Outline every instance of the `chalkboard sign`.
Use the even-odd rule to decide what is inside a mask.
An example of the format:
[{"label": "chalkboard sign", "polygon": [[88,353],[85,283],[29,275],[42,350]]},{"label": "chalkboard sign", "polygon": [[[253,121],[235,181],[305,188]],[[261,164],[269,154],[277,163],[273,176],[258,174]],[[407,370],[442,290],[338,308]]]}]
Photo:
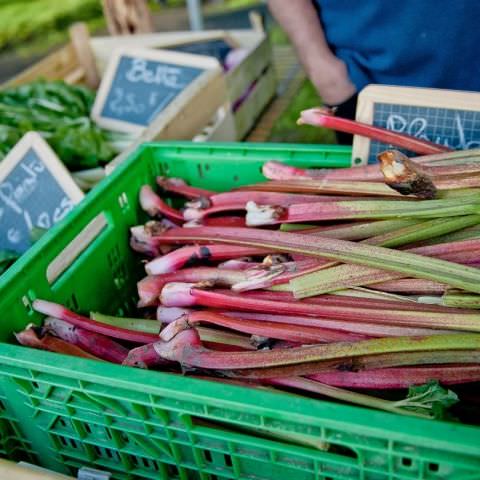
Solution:
[{"label": "chalkboard sign", "polygon": [[206,74],[206,70],[218,68],[218,61],[213,58],[162,50],[146,49],[134,49],[124,48],[116,51],[108,65],[97,95],[91,116],[101,125],[115,130],[140,133],[160,114],[175,102],[180,104],[182,97],[187,102],[189,89]]},{"label": "chalkboard sign", "polygon": [[[427,140],[455,149],[470,149],[480,147],[480,93],[434,89],[369,85],[360,93],[357,108],[356,120]],[[355,136],[353,146],[353,164],[358,165],[367,163],[375,163],[377,154],[389,146],[382,143]]]},{"label": "chalkboard sign", "polygon": [[223,64],[228,54],[233,48],[231,44],[223,38],[215,38],[217,39],[212,39],[197,41],[189,43],[167,47],[162,47],[171,50],[193,54],[197,54],[214,57]]},{"label": "chalkboard sign", "polygon": [[65,217],[75,204],[83,198],[83,193],[75,184],[69,173],[46,142],[36,132],[29,132],[21,139],[0,164],[0,250],[10,250],[21,254],[28,249],[32,243],[31,233],[34,228],[47,229]]}]

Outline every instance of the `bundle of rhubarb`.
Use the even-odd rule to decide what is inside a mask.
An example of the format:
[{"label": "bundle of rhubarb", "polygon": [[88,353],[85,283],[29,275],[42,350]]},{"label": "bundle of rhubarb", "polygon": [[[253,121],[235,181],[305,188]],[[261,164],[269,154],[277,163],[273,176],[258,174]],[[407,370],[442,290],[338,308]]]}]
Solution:
[{"label": "bundle of rhubarb", "polygon": [[[480,381],[480,238],[480,150],[442,152],[440,147],[400,135],[397,146],[425,154],[412,159],[393,149],[380,153],[378,165],[339,170],[301,169],[272,161],[262,167],[267,181],[221,193],[195,188],[176,178],[157,177],[158,193],[150,184],[142,187],[139,200],[142,208],[153,219],[131,228],[130,246],[144,257],[146,276],[138,282],[138,318],[114,318],[93,312],[86,318],[50,302],[35,300],[34,309],[48,316],[42,327],[30,327],[16,336],[22,344],[134,366],[213,378],[228,382],[301,392],[425,418],[441,417],[445,408],[459,400],[450,387]],[[324,113],[316,111],[303,112],[303,122],[316,122]],[[408,398],[383,399],[380,391],[393,390],[402,398],[409,387]]]}]

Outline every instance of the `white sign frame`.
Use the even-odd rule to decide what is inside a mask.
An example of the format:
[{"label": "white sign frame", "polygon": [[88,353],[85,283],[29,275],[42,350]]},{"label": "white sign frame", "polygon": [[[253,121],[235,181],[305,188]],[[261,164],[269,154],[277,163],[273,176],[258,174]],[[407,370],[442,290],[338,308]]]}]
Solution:
[{"label": "white sign frame", "polygon": [[178,110],[179,106],[190,99],[192,94],[196,89],[198,83],[203,84],[206,79],[211,76],[211,71],[220,70],[220,64],[216,58],[206,56],[166,50],[158,50],[151,48],[120,47],[115,49],[108,64],[97,94],[92,110],[91,117],[101,126],[113,130],[136,134],[140,134],[149,126],[143,126],[125,121],[102,116],[102,112],[109,94],[111,86],[116,74],[119,63],[122,57],[126,56],[144,59],[154,61],[163,61],[170,64],[199,68],[205,70],[182,90],[155,118],[161,115],[171,116]]},{"label": "white sign frame", "polygon": [[84,194],[74,181],[70,173],[52,149],[39,133],[32,131],[26,133],[8,153],[2,162],[0,162],[0,184],[8,177],[10,173],[23,159],[29,150],[33,150],[45,166],[51,175],[74,204],[78,204],[84,197]]},{"label": "white sign frame", "polygon": [[[401,87],[371,84],[367,86],[359,93],[356,112],[356,121],[362,122],[370,125],[373,123],[374,107],[375,103],[388,103],[398,105],[405,105],[423,107],[433,107],[473,111],[480,111],[480,93],[476,92],[450,90],[416,87]],[[370,139],[355,134],[353,141],[352,154],[352,166],[356,166],[367,165],[370,151]],[[356,164],[355,159],[362,160]]]}]

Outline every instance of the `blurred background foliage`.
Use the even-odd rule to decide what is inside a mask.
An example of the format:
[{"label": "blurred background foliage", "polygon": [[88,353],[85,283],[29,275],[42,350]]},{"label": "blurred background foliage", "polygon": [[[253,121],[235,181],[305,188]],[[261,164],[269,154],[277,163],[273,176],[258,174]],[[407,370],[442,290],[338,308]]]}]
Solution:
[{"label": "blurred background foliage", "polygon": [[[0,69],[2,69],[2,57],[8,58],[8,63],[17,63],[16,58],[26,60],[30,59],[35,60],[68,40],[68,26],[77,21],[86,22],[92,34],[107,33],[100,0],[0,0]],[[295,124],[299,112],[303,109],[321,104],[321,100],[310,82],[305,80],[292,102],[278,119],[271,133],[270,141],[307,143],[333,143],[335,139],[333,134],[327,130],[307,126],[299,127]],[[262,5],[266,2],[259,0],[204,0],[204,15],[212,17],[219,15],[218,25],[213,28],[223,28],[221,15],[227,12]],[[176,9],[180,11],[186,4],[185,0],[150,0],[149,3],[161,31],[161,17]],[[288,45],[288,39],[284,32],[270,19],[267,25],[270,38],[273,45]]]}]

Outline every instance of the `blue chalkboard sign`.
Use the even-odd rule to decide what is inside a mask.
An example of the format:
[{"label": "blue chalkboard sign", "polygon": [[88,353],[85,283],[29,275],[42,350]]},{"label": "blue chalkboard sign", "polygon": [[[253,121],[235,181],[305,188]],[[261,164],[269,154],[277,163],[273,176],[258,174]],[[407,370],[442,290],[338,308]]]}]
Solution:
[{"label": "blue chalkboard sign", "polygon": [[34,228],[47,229],[63,219],[74,206],[84,195],[73,181],[68,172],[50,148],[38,134],[31,132],[25,135],[0,164],[0,249],[23,253],[30,247],[32,242],[31,233]]},{"label": "blue chalkboard sign", "polygon": [[173,52],[148,49],[124,50],[116,53],[109,64],[101,85],[91,114],[100,124],[110,128],[127,131],[140,132],[146,127],[178,97],[190,87],[204,72],[207,67],[218,67],[218,62],[214,59],[207,59],[207,66],[203,57]]},{"label": "blue chalkboard sign", "polygon": [[[386,128],[390,130],[411,135],[415,137],[433,142],[454,149],[470,149],[480,147],[480,94],[473,92],[461,92],[445,90],[371,85],[361,92],[358,103],[356,120]],[[379,142],[354,137],[354,157],[361,158],[362,162],[375,163],[378,154],[389,146]]]}]

